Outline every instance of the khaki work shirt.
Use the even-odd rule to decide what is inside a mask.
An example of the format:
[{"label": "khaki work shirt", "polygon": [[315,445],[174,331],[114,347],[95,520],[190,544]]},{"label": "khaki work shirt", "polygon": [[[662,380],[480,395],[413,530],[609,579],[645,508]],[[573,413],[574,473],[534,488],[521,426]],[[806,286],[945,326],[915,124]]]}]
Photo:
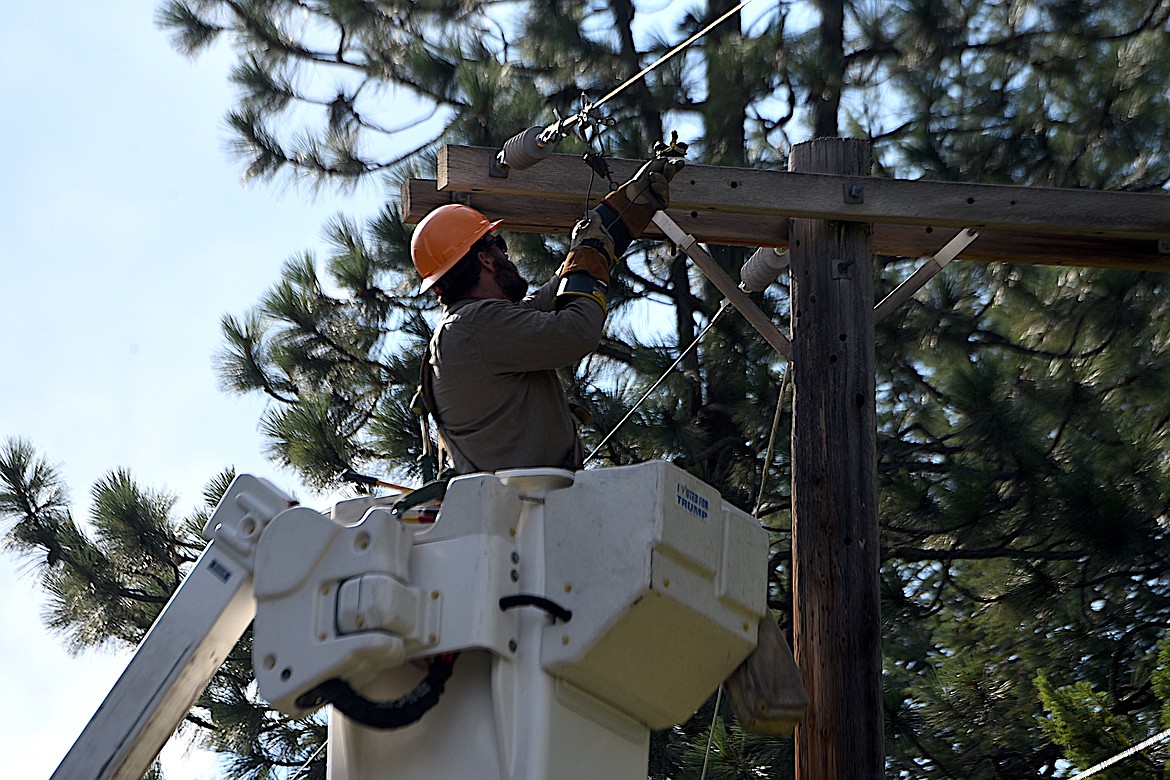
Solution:
[{"label": "khaki work shirt", "polygon": [[561,311],[552,311],[557,281],[556,277],[520,304],[501,299],[465,299],[447,307],[431,339],[429,365],[433,410],[457,471],[464,473],[538,467],[581,468],[582,450],[563,389],[555,369],[573,364],[595,349],[601,337],[605,314],[597,304],[585,298],[573,298]]}]

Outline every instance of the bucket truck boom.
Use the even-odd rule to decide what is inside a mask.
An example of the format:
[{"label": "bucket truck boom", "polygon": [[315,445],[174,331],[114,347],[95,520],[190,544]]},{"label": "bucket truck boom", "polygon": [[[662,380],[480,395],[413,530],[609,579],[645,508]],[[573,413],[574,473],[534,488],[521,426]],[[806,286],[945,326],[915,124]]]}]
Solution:
[{"label": "bucket truck boom", "polygon": [[140,780],[253,618],[252,567],[255,545],[268,521],[293,504],[290,498],[266,480],[244,475],[234,480],[204,531],[215,536],[154,623],[124,671],[53,775],[51,780]]},{"label": "bucket truck boom", "polygon": [[332,780],[584,780],[601,776],[617,780],[645,778],[650,730],[684,721],[753,650],[766,609],[768,538],[757,520],[723,501],[715,490],[666,462],[576,472],[534,469],[460,476],[451,482],[434,523],[405,523],[388,498],[364,498],[338,503],[328,515],[297,505],[268,482],[244,475],[234,481],[205,529],[211,541],[52,780],[139,780],[254,616],[253,664],[260,696],[286,715],[304,715],[330,703],[328,777]]}]

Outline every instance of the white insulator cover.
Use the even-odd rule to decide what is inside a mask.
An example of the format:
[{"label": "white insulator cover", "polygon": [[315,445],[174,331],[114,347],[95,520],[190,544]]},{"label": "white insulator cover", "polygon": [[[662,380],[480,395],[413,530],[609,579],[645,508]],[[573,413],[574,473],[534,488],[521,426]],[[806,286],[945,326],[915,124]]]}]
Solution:
[{"label": "white insulator cover", "polygon": [[742,288],[748,292],[761,292],[774,282],[781,271],[789,265],[789,258],[787,249],[761,247],[754,252],[740,269],[741,283]]},{"label": "white insulator cover", "polygon": [[552,144],[542,145],[539,141],[540,135],[544,132],[544,128],[540,126],[533,126],[505,141],[501,154],[502,161],[505,165],[518,170],[530,167],[550,156],[552,152]]}]

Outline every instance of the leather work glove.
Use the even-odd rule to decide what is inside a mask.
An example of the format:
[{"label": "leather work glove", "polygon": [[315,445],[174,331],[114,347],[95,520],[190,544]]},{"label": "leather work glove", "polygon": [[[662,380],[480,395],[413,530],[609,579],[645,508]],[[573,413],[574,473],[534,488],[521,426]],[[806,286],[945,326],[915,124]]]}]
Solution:
[{"label": "leather work glove", "polygon": [[669,182],[685,162],[682,158],[657,158],[646,162],[633,177],[620,188],[632,205],[652,206],[659,210],[667,208],[669,204]]},{"label": "leather work glove", "polygon": [[666,146],[660,143],[655,146],[656,156],[644,164],[631,179],[606,196],[603,201],[617,216],[631,240],[640,237],[657,211],[666,209],[669,204],[669,185],[672,178],[685,166],[685,159],[676,150],[676,146]]},{"label": "leather work glove", "polygon": [[569,252],[557,274],[562,277],[574,272],[585,272],[592,277],[608,284],[610,275],[616,263],[613,239],[603,224],[601,216],[596,210],[591,210],[573,227]]},{"label": "leather work glove", "polygon": [[619,255],[624,254],[631,241],[640,237],[654,217],[654,213],[670,205],[670,179],[686,165],[687,145],[679,141],[679,133],[671,132],[669,144],[654,140],[653,158],[639,168],[632,179],[605,196],[598,207],[606,227],[612,236]]},{"label": "leather work glove", "polygon": [[594,301],[605,311],[607,307],[607,291],[611,272],[616,264],[613,239],[603,224],[601,215],[595,210],[591,210],[577,223],[572,231],[570,249],[564,262],[558,271],[561,281],[555,298],[555,308],[559,310],[574,297],[586,297]]}]

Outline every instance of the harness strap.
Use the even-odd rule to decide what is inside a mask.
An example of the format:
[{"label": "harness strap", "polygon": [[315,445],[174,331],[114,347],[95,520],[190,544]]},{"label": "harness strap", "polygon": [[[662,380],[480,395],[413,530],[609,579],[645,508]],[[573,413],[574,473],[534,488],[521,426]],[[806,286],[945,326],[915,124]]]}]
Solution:
[{"label": "harness strap", "polygon": [[438,414],[433,387],[433,374],[431,370],[431,362],[432,354],[431,343],[428,339],[420,364],[419,392],[424,408],[424,413],[429,413],[435,424],[436,437],[438,442],[440,467],[445,457],[454,468],[454,459],[450,457],[451,453],[458,456],[464,461],[472,465],[472,471],[483,471],[479,467],[450,441],[444,434],[444,425]]}]

